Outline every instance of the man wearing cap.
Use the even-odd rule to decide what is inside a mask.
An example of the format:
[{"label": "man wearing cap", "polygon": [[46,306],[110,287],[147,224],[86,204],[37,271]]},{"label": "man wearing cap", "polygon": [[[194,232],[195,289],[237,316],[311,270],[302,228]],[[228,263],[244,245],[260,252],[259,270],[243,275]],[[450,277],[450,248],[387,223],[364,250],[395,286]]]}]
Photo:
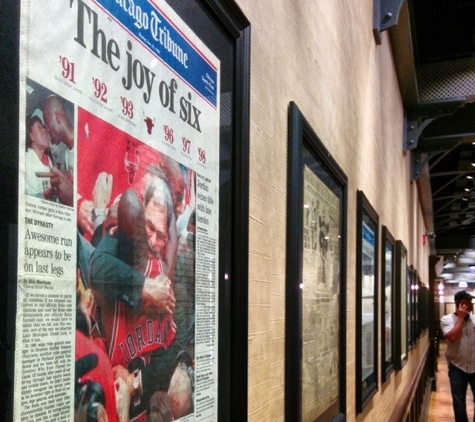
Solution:
[{"label": "man wearing cap", "polygon": [[52,199],[52,192],[50,180],[50,173],[53,166],[52,160],[48,154],[50,146],[50,137],[44,126],[43,114],[40,109],[35,109],[27,123],[27,136],[25,160],[25,189],[27,194],[46,199]]},{"label": "man wearing cap", "polygon": [[44,125],[51,138],[52,148],[53,149],[63,142],[66,148],[61,150],[61,158],[54,154],[53,156],[56,160],[51,183],[58,192],[58,197],[63,204],[73,206],[74,159],[74,127],[66,113],[62,100],[57,95],[51,95],[45,99],[43,105]]},{"label": "man wearing cap", "polygon": [[454,299],[457,312],[441,317],[441,328],[447,341],[447,347],[446,356],[448,363],[448,373],[450,382],[454,413],[456,422],[468,422],[466,407],[466,398],[467,388],[469,384],[475,395],[475,317],[473,314],[473,306],[472,301],[475,297],[465,291],[460,291],[455,294]]}]

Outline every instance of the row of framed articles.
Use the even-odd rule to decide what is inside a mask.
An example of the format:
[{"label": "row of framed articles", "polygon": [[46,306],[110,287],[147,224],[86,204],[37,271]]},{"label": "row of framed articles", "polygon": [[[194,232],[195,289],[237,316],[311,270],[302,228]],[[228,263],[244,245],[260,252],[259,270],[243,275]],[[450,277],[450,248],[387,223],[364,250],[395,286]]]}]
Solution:
[{"label": "row of framed articles", "polygon": [[[289,137],[288,186],[293,186],[287,204],[286,323],[285,409],[286,421],[321,422],[344,420],[346,411],[346,266],[347,234],[346,220],[347,210],[347,177],[326,149],[294,102],[289,105]],[[407,358],[407,353],[428,324],[420,310],[429,295],[416,270],[407,264],[407,251],[401,240],[395,240],[388,228],[383,225],[380,232],[379,217],[362,191],[357,191],[356,328],[356,409],[360,414],[378,389],[378,365],[381,369],[381,382],[385,381],[393,370],[402,368]],[[377,279],[381,272],[381,284]]]}]

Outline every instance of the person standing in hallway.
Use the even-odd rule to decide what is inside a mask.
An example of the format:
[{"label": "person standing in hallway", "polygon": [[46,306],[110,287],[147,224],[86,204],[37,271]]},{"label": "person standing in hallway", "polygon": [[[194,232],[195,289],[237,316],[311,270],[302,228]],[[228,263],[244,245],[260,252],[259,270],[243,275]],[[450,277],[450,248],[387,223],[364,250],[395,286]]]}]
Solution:
[{"label": "person standing in hallway", "polygon": [[448,362],[448,373],[450,382],[454,413],[455,415],[455,422],[468,422],[466,406],[466,397],[468,384],[475,396],[475,315],[473,315],[473,305],[472,301],[475,297],[464,291],[460,291],[455,294],[454,299],[456,307],[456,312],[446,315],[441,318],[441,328],[444,335],[447,340],[447,345],[446,358]]}]

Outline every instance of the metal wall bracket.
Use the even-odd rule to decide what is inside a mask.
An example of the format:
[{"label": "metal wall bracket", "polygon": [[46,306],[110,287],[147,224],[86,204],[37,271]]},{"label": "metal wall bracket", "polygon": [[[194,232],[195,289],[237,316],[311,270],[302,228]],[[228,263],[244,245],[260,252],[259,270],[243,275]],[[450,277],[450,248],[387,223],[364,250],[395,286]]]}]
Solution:
[{"label": "metal wall bracket", "polygon": [[419,123],[419,120],[408,120],[407,124],[405,141],[404,142],[404,151],[408,151],[417,148],[419,139],[423,131],[431,122],[435,120],[435,118],[428,118]]},{"label": "metal wall bracket", "polygon": [[[424,166],[428,163],[431,158],[439,154],[444,151],[434,151],[425,153],[416,151],[411,151],[411,181],[416,180],[420,178],[422,174],[422,170]],[[423,154],[425,156],[423,159]]]},{"label": "metal wall bracket", "polygon": [[381,43],[381,32],[390,28],[398,23],[399,15],[404,0],[373,0],[373,31],[377,44],[380,45]]}]

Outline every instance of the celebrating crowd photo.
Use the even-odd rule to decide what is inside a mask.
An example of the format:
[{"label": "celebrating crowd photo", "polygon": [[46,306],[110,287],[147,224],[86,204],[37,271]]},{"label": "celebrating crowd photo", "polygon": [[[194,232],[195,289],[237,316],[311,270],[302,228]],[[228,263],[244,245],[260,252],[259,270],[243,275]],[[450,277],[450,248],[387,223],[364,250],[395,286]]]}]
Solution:
[{"label": "celebrating crowd photo", "polygon": [[77,297],[76,370],[78,382],[76,389],[76,420],[81,420],[82,415],[93,413],[95,420],[122,421],[173,421],[194,411],[195,240],[195,175],[192,170],[85,111],[78,108],[78,201],[77,205],[78,243]]}]

